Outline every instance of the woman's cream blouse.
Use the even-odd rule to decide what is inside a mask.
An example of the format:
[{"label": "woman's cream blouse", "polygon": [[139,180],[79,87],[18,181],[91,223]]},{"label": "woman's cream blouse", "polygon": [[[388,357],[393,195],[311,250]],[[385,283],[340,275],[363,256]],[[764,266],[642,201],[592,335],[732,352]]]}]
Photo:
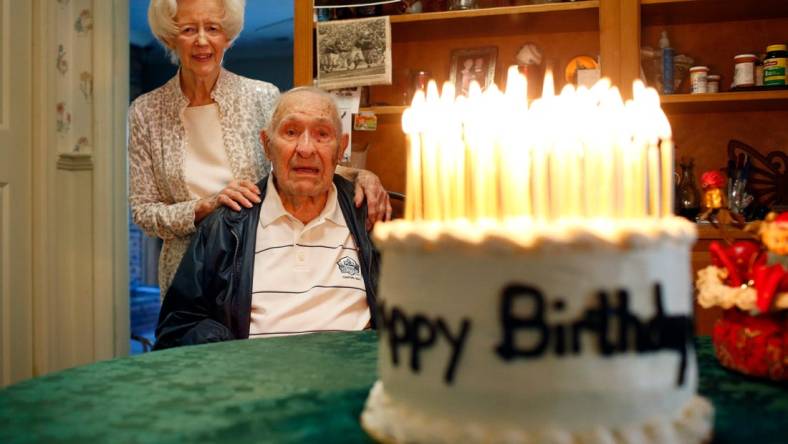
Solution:
[{"label": "woman's cream blouse", "polygon": [[[133,221],[143,229],[146,234],[163,239],[164,243],[159,261],[159,284],[164,296],[181,259],[195,230],[194,213],[196,201],[186,186],[184,167],[187,139],[182,115],[189,102],[180,89],[178,73],[163,86],[139,97],[131,105],[129,111],[129,199]],[[276,87],[268,83],[239,76],[222,69],[210,97],[218,104],[222,141],[235,180],[259,181],[270,167],[264,155],[259,135],[269,120],[279,92]]]}]

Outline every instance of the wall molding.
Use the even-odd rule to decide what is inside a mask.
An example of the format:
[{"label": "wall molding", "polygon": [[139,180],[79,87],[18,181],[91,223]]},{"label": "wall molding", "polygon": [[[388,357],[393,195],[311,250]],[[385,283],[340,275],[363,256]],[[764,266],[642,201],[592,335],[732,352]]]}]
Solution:
[{"label": "wall molding", "polygon": [[88,153],[60,153],[57,162],[57,169],[67,171],[92,171],[94,168],[93,155]]},{"label": "wall molding", "polygon": [[93,76],[95,95],[93,99],[93,149],[95,168],[93,183],[93,214],[94,238],[93,259],[94,351],[96,359],[105,359],[128,354],[130,333],[129,304],[128,207],[127,183],[126,116],[129,103],[129,28],[128,24],[129,0],[93,0]]},{"label": "wall molding", "polygon": [[34,280],[32,247],[33,229],[31,188],[38,178],[32,174],[32,132],[33,106],[31,102],[36,86],[33,82],[33,56],[32,1],[0,0],[2,11],[1,45],[5,54],[0,56],[7,60],[10,56],[14,63],[1,68],[5,77],[1,82],[9,82],[13,86],[5,90],[1,100],[11,107],[13,112],[5,117],[5,127],[0,133],[0,233],[0,306],[0,385],[14,383],[31,377],[33,373],[33,344],[34,338],[32,312],[33,306],[31,295]]},{"label": "wall molding", "polygon": [[2,339],[2,343],[0,343],[0,387],[10,383],[12,358],[10,341],[11,335],[11,330],[10,307],[11,303],[10,296],[10,281],[9,277],[10,251],[9,213],[10,209],[7,183],[0,183],[0,330],[0,339]]},{"label": "wall molding", "polygon": [[33,326],[33,376],[40,376],[55,369],[58,331],[57,324],[58,313],[52,309],[58,284],[53,277],[57,269],[53,247],[56,236],[54,232],[55,220],[51,215],[57,214],[52,207],[52,198],[58,189],[56,182],[57,146],[55,131],[55,94],[54,77],[57,72],[52,63],[56,54],[54,22],[59,3],[46,0],[33,0],[33,84],[37,86],[33,90],[32,147],[32,177],[36,178],[32,183],[32,230],[34,234],[32,239],[33,275],[51,277],[46,279],[34,279],[32,284]]},{"label": "wall molding", "polygon": [[10,43],[11,38],[10,33],[10,0],[0,0],[0,29],[2,29],[2,35],[0,35],[0,130],[6,130],[9,128],[10,98]]}]

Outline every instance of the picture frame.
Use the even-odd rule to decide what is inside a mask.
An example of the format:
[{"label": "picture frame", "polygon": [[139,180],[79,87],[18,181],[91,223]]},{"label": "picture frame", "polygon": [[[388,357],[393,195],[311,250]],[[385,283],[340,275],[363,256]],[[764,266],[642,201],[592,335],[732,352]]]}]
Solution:
[{"label": "picture frame", "polygon": [[465,95],[467,96],[470,84],[474,80],[478,82],[483,91],[494,82],[496,69],[498,48],[493,46],[485,47],[465,49],[455,49],[451,51],[450,80],[455,87],[457,95]]},{"label": "picture frame", "polygon": [[318,22],[316,31],[317,85],[324,89],[333,89],[392,83],[391,44],[391,33],[389,16],[349,20]]}]

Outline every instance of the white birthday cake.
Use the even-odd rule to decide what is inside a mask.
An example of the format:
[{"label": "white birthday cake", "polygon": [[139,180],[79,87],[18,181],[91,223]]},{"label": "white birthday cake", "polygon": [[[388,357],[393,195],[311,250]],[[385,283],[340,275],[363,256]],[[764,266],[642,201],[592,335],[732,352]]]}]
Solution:
[{"label": "white birthday cake", "polygon": [[641,221],[611,234],[584,228],[543,227],[538,234],[522,237],[499,232],[468,236],[468,228],[446,229],[395,222],[376,230],[376,238],[383,255],[380,288],[379,327],[380,331],[379,376],[367,402],[361,421],[371,435],[383,441],[410,442],[632,443],[702,443],[710,436],[711,406],[696,395],[697,371],[693,348],[689,250],[696,236],[693,225],[678,218],[657,224]]},{"label": "white birthday cake", "polygon": [[[532,142],[507,138],[504,130],[491,130],[481,139],[467,120],[456,137],[444,129],[453,126],[439,121],[440,135],[412,126],[413,109],[417,117],[444,116],[452,89],[439,100],[435,88],[425,98],[418,95],[402,119],[409,141],[407,219],[377,225],[374,236],[382,257],[378,312],[379,346],[379,379],[370,392],[360,422],[373,438],[386,442],[637,443],[701,443],[711,439],[712,406],[697,394],[697,370],[693,342],[690,249],[697,235],[694,224],[670,215],[672,182],[664,165],[672,165],[672,145],[665,141],[657,147],[652,137],[623,137],[632,142],[632,154],[643,145],[642,178],[619,171],[615,165],[626,165],[615,148],[607,152],[578,136],[574,154],[559,147],[570,146],[539,133]],[[516,115],[536,132],[562,105],[559,96],[551,106],[535,104],[526,110],[508,109],[504,113]],[[460,120],[468,117],[468,111],[503,99],[499,92],[472,94],[468,102],[458,101]],[[605,91],[577,91],[581,105],[606,109]],[[578,166],[564,177],[550,167],[560,163],[562,167]],[[604,112],[596,126],[614,133]],[[629,115],[653,112],[642,106]],[[529,179],[519,180],[514,165]],[[472,145],[489,143],[476,153]],[[452,187],[457,177],[469,181]],[[571,174],[582,175],[583,180],[572,181]],[[481,164],[493,169],[486,177]],[[643,191],[628,195],[629,188]]]}]

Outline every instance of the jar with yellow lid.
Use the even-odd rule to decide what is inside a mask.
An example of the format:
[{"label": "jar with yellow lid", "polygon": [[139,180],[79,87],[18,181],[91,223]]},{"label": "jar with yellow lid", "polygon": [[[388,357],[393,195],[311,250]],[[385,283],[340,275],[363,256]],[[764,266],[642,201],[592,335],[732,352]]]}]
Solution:
[{"label": "jar with yellow lid", "polygon": [[786,60],[788,57],[787,45],[783,44],[776,44],[767,46],[767,55],[763,63],[764,86],[786,86]]}]

